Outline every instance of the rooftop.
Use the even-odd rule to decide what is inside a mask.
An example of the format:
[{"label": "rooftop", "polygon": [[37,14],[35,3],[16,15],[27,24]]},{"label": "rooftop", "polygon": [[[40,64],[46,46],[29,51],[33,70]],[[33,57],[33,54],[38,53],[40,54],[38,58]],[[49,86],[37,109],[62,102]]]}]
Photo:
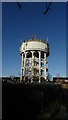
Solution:
[{"label": "rooftop", "polygon": [[43,39],[29,39],[22,41],[22,43],[25,42],[33,42],[31,41],[37,42],[41,42],[47,44],[49,47],[49,45],[48,41],[44,41]]},{"label": "rooftop", "polygon": [[48,37],[46,41],[42,39],[38,39],[37,40],[36,35],[35,33],[35,38],[33,39],[33,35],[32,33],[32,38],[30,39],[29,39],[22,41],[22,43],[25,42],[29,42],[33,41],[40,42],[47,44],[49,47],[48,39]]}]

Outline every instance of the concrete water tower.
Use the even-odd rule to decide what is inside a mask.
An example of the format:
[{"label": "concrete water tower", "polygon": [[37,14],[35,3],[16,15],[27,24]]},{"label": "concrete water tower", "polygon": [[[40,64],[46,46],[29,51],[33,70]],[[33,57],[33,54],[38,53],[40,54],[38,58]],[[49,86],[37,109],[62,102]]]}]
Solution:
[{"label": "concrete water tower", "polygon": [[21,71],[20,80],[26,81],[29,82],[35,82],[33,81],[37,82],[41,82],[45,80],[47,80],[48,76],[48,62],[49,50],[49,46],[48,41],[45,42],[44,40],[36,39],[36,34],[34,40],[32,35],[32,39],[26,40],[23,42],[22,43],[20,47],[20,53],[22,57]]}]

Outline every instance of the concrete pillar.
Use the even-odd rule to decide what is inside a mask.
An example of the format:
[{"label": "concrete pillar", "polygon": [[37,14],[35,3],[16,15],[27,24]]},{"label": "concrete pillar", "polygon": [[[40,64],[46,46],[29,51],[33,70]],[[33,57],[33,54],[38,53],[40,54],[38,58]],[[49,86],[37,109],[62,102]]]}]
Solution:
[{"label": "concrete pillar", "polygon": [[40,70],[42,69],[40,69],[41,57],[41,51],[39,51],[39,82],[41,82],[40,79]]},{"label": "concrete pillar", "polygon": [[26,69],[26,54],[28,53],[24,52],[25,56],[24,63],[24,72],[23,70],[24,81],[25,81]]},{"label": "concrete pillar", "polygon": [[46,53],[44,53],[44,66],[45,64],[44,70],[45,74],[44,78],[46,79]]},{"label": "concrete pillar", "polygon": [[46,56],[46,68],[48,68],[48,58]]},{"label": "concrete pillar", "polygon": [[20,80],[22,80],[23,72],[22,74],[23,68],[23,52],[22,54],[22,58],[21,69]]},{"label": "concrete pillar", "polygon": [[33,72],[34,62],[34,54],[33,56],[34,52],[35,51],[31,51],[32,55],[32,66],[31,67],[32,71],[31,75],[32,74],[31,82],[33,82],[33,78],[34,70]]},{"label": "concrete pillar", "polygon": [[[46,67],[48,70],[48,58],[46,56]],[[48,77],[48,71],[46,71],[47,79]]]}]

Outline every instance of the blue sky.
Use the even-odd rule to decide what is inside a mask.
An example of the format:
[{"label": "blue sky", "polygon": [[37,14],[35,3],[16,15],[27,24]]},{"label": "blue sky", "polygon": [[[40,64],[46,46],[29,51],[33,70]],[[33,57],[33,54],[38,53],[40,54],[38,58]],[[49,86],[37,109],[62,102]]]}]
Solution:
[{"label": "blue sky", "polygon": [[66,10],[66,76],[68,76],[68,3],[67,1]]},{"label": "blue sky", "polygon": [[0,75],[2,75],[2,3],[0,1]]},{"label": "blue sky", "polygon": [[[50,2],[51,0],[19,0],[17,1],[24,2]],[[53,3],[54,2],[67,2],[67,0],[52,0]],[[16,0],[0,0],[3,2],[16,2]]]},{"label": "blue sky", "polygon": [[13,75],[17,76],[20,74],[21,62],[21,58],[19,49],[20,45],[20,41],[23,40],[28,39],[26,38],[31,38],[33,32],[33,37],[36,32],[36,34],[37,38],[46,40],[48,36],[48,40],[50,45],[50,55],[48,59],[48,66],[49,72],[52,76],[56,76],[59,72],[60,76],[66,76],[66,3],[52,3],[51,8],[52,10],[47,13],[49,14],[43,15],[43,13],[45,10],[45,8],[46,4],[42,2],[43,3],[37,2],[39,3],[21,3],[22,5],[21,11],[18,7],[16,3],[3,3],[2,6],[2,75],[4,76],[8,76]]}]

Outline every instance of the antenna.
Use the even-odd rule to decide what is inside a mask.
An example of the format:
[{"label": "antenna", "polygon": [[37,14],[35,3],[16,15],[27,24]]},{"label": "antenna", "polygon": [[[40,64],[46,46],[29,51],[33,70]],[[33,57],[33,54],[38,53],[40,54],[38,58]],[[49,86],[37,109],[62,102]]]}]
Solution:
[{"label": "antenna", "polygon": [[43,33],[43,41],[44,39],[44,31]]},{"label": "antenna", "polygon": [[48,36],[47,38],[47,43],[48,41]]},{"label": "antenna", "polygon": [[32,35],[32,41],[33,39],[33,33]]},{"label": "antenna", "polygon": [[35,34],[35,41],[36,39],[36,32]]},{"label": "antenna", "polygon": [[22,39],[20,39],[20,43],[22,44]]}]

